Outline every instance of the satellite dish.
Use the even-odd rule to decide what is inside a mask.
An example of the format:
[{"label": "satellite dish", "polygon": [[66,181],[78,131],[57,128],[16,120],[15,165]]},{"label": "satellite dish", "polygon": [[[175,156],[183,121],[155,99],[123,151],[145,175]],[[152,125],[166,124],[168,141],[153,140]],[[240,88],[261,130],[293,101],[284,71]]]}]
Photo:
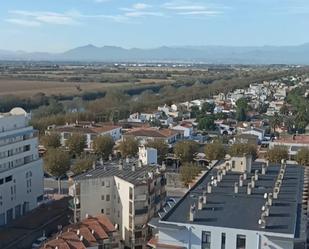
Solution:
[{"label": "satellite dish", "polygon": [[22,115],[27,116],[27,112],[22,108],[18,107],[14,108],[10,111],[10,114],[15,115]]}]

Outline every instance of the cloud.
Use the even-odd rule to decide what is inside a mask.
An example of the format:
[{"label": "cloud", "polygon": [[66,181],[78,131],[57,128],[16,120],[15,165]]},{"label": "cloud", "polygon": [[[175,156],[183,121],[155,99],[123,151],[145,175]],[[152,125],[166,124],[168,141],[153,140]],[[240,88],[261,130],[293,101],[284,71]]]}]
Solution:
[{"label": "cloud", "polygon": [[132,7],[126,8],[120,8],[121,11],[123,11],[122,15],[128,18],[133,18],[149,16],[163,16],[165,15],[161,12],[157,11],[153,11],[149,10],[154,7],[153,6],[145,3],[136,3],[131,6]]},{"label": "cloud", "polygon": [[37,27],[41,25],[39,22],[27,20],[14,18],[7,18],[9,19],[5,19],[5,21],[10,23],[19,25],[29,27]]},{"label": "cloud", "polygon": [[173,1],[171,2],[167,2],[162,5],[162,8],[168,11],[173,11],[175,14],[180,15],[202,16],[214,16],[220,14],[224,13],[223,12],[222,10],[226,8],[225,6],[221,6],[212,4],[208,4],[206,5],[201,3],[195,4],[191,4],[190,2],[186,1]]},{"label": "cloud", "polygon": [[17,10],[13,10],[8,13],[14,17],[7,19],[12,23],[13,23],[25,26],[39,26],[43,24],[67,25],[72,25],[77,24],[79,23],[72,13],[59,13],[55,12],[39,11],[31,11]]},{"label": "cloud", "polygon": [[153,7],[151,5],[143,3],[137,3],[132,6],[134,8],[132,9],[138,10],[142,10],[147,9]]},{"label": "cloud", "polygon": [[215,11],[189,11],[185,12],[180,12],[176,14],[181,15],[198,15],[211,16],[215,16],[220,14],[223,12]]},{"label": "cloud", "polygon": [[124,14],[125,16],[130,17],[137,17],[152,16],[163,16],[164,14],[160,12],[149,12],[139,11],[136,11],[132,12],[128,12]]}]

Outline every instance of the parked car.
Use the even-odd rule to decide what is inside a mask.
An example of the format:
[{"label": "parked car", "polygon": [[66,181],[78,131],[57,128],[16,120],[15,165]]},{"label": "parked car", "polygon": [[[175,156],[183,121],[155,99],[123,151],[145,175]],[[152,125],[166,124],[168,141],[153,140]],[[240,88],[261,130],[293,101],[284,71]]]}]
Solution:
[{"label": "parked car", "polygon": [[35,240],[37,241],[33,242],[32,247],[32,249],[35,249],[40,248],[47,239],[47,237],[43,236],[41,237]]}]

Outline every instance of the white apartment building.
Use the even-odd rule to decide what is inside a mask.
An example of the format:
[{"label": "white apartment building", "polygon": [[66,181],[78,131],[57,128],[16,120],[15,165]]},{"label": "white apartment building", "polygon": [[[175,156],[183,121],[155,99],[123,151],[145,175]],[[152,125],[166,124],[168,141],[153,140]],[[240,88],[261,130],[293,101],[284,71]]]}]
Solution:
[{"label": "white apartment building", "polygon": [[146,248],[147,238],[149,238],[149,230],[146,223],[159,212],[164,203],[166,195],[165,187],[166,181],[164,174],[159,168],[152,166],[142,166],[142,164],[134,162],[130,162],[126,160],[125,162],[109,162],[102,165],[97,165],[96,168],[85,173],[74,177],[72,186],[70,188],[70,194],[75,196],[75,214],[78,220],[88,215],[92,215],[105,214],[118,229],[122,240],[122,245],[131,248],[138,249],[142,249]]},{"label": "white apartment building", "polygon": [[160,249],[172,248],[177,249],[295,249],[307,248],[307,215],[308,199],[307,192],[308,184],[307,179],[309,170],[300,166],[288,165],[284,162],[280,165],[272,165],[252,162],[239,158],[233,158],[224,165],[217,165],[208,172],[177,202],[158,219],[154,219],[148,224],[153,227],[156,234],[148,243],[150,247]]},{"label": "white apartment building", "polygon": [[28,115],[22,108],[14,108],[8,113],[4,113],[0,114],[0,226],[10,223],[14,219],[19,217],[37,206],[37,202],[43,199],[43,172],[42,161],[39,157],[38,152],[38,140],[35,134],[33,127],[29,126],[30,115]]}]

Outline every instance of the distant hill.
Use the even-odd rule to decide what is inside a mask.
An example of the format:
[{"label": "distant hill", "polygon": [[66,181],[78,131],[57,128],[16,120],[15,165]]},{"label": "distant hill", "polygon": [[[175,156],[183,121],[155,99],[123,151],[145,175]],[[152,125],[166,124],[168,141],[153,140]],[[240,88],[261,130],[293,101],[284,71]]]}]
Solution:
[{"label": "distant hill", "polygon": [[0,60],[32,60],[69,61],[86,61],[109,62],[118,62],[133,61],[148,62],[152,61],[163,62],[196,62],[226,64],[309,64],[309,43],[297,46],[274,46],[252,47],[211,46],[195,46],[169,47],[165,46],[152,49],[137,49],[139,48],[125,49],[120,47],[112,46],[97,47],[93,45],[88,45],[72,49],[63,53],[54,54],[48,53],[38,53],[40,52],[30,53],[19,51],[15,52],[11,51],[0,50]]}]

